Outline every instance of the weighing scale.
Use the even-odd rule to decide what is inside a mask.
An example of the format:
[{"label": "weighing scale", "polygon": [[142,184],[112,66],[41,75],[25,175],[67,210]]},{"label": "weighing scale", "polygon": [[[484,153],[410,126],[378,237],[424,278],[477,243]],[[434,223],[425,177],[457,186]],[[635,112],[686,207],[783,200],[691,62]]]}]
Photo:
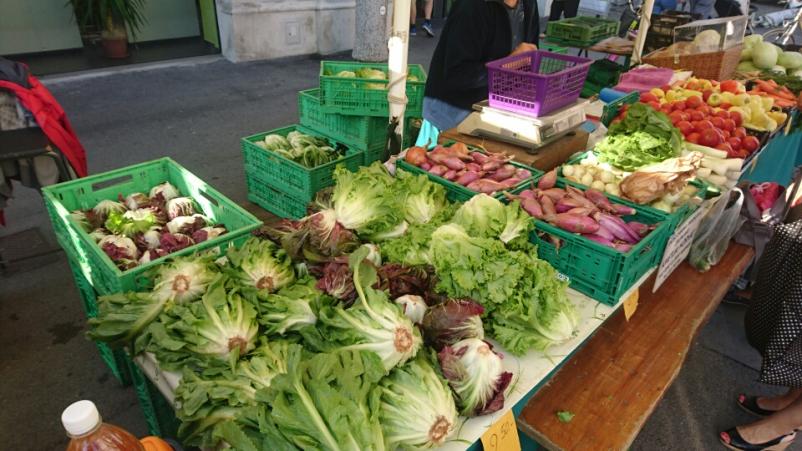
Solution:
[{"label": "weighing scale", "polygon": [[578,99],[577,101],[546,116],[534,117],[490,107],[487,100],[473,105],[474,110],[457,128],[458,132],[468,135],[499,140],[530,149],[532,153],[536,153],[537,149],[550,143],[576,129],[586,120],[585,109],[590,102],[585,99]]}]

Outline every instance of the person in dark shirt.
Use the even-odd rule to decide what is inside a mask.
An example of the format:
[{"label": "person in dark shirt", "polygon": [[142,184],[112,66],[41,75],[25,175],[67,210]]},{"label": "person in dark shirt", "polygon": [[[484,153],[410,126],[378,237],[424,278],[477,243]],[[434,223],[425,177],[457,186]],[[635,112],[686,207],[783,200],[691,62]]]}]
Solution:
[{"label": "person in dark shirt", "polygon": [[454,3],[430,64],[423,105],[424,125],[418,143],[422,145],[428,142],[435,143],[437,131],[453,128],[465,119],[470,113],[472,105],[487,98],[488,83],[486,63],[514,54],[535,50],[539,33],[539,16],[536,0],[460,0]]}]

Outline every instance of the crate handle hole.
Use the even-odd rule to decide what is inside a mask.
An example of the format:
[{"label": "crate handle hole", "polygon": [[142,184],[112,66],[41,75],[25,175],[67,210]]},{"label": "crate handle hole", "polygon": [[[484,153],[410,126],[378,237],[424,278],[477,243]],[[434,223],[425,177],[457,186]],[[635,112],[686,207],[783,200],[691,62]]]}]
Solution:
[{"label": "crate handle hole", "polygon": [[110,187],[129,182],[133,180],[133,176],[129,174],[107,180],[102,181],[92,184],[92,188],[93,192]]},{"label": "crate handle hole", "polygon": [[216,207],[220,206],[219,205],[217,199],[213,197],[205,191],[200,189],[199,194],[202,196],[206,199]]}]

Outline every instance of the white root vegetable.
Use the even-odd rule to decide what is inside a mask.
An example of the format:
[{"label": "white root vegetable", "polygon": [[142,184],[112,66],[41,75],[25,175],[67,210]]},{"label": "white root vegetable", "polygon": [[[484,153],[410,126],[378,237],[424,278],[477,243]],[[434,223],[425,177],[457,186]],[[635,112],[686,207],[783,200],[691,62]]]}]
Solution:
[{"label": "white root vegetable", "polygon": [[739,170],[737,171],[729,171],[726,173],[726,177],[731,180],[739,180],[741,175],[741,171]]},{"label": "white root vegetable", "polygon": [[705,168],[710,168],[714,173],[725,177],[728,171],[740,171],[741,167],[743,163],[743,159],[723,159],[708,157],[701,160],[701,166]]},{"label": "white root vegetable", "polygon": [[711,175],[712,171],[710,168],[699,168],[696,173],[697,177],[701,178],[705,178]]},{"label": "white root vegetable", "polygon": [[581,179],[585,174],[585,168],[582,166],[575,166],[574,169],[573,175],[577,180],[581,180]]},{"label": "white root vegetable", "polygon": [[620,190],[619,185],[613,183],[609,183],[605,185],[605,187],[604,191],[610,194],[615,196],[619,196],[620,194]]},{"label": "white root vegetable", "polygon": [[606,171],[602,171],[600,175],[599,180],[604,183],[611,183],[615,181],[615,176],[610,172]]},{"label": "white root vegetable", "polygon": [[582,184],[589,186],[593,183],[593,178],[591,174],[587,173],[582,176],[581,181]]},{"label": "white root vegetable", "polygon": [[715,185],[720,187],[724,187],[726,184],[728,180],[725,176],[715,174],[711,174],[711,175],[705,178],[705,180]]},{"label": "white root vegetable", "polygon": [[722,159],[726,159],[727,155],[726,151],[716,149],[701,145],[688,142],[685,142],[684,146],[686,150],[700,152],[710,157]]},{"label": "white root vegetable", "polygon": [[562,168],[562,172],[563,176],[567,177],[571,177],[574,174],[575,170],[574,166],[570,165],[567,165]]},{"label": "white root vegetable", "polygon": [[599,191],[604,191],[605,189],[605,184],[603,181],[599,180],[595,180],[591,183],[590,187]]}]

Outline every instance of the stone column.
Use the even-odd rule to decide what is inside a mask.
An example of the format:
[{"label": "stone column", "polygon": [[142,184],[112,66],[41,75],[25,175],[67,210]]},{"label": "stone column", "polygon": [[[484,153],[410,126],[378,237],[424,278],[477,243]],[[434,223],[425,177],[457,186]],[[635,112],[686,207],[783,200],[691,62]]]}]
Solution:
[{"label": "stone column", "polygon": [[388,15],[392,7],[390,0],[356,0],[355,20],[356,24],[356,31],[352,55],[355,60],[376,62],[388,60],[388,53],[387,43],[388,37]]}]

